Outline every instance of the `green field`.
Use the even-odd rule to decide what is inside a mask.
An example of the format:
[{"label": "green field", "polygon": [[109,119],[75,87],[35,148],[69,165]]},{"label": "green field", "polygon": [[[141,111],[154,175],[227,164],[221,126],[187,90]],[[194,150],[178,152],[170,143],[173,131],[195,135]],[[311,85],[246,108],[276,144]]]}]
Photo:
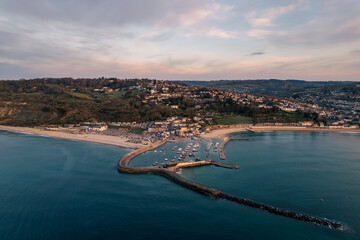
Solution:
[{"label": "green field", "polygon": [[82,93],[67,92],[68,94],[75,98],[86,100],[92,100],[92,97],[86,94]]},{"label": "green field", "polygon": [[222,125],[226,125],[243,124],[251,124],[253,123],[253,119],[254,118],[245,116],[237,115],[229,115],[225,116],[220,116],[214,117],[214,120],[217,124]]},{"label": "green field", "polygon": [[124,91],[114,91],[106,94],[107,96],[117,98],[115,97],[120,97],[124,96],[126,92]]},{"label": "green field", "polygon": [[128,126],[110,126],[109,124],[108,128],[111,129],[130,129],[130,127]]},{"label": "green field", "polygon": [[137,134],[141,134],[145,131],[142,129],[130,129],[129,132],[132,133]]}]

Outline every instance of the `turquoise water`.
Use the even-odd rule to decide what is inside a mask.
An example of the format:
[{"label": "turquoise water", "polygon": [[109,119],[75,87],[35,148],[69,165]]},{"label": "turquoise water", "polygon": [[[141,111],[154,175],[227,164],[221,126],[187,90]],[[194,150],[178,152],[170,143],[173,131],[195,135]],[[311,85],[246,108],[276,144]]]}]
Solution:
[{"label": "turquoise water", "polygon": [[[192,169],[185,169],[181,172],[183,177],[217,188],[226,193],[283,208],[342,222],[347,228],[343,231],[334,230],[277,216],[222,200],[217,200],[201,195],[179,186],[162,177],[148,174],[142,175],[119,174],[116,170],[116,165],[119,158],[130,150],[96,144],[62,140],[0,131],[0,239],[360,239],[360,135],[343,133],[279,133],[239,134],[235,137],[249,138],[250,142],[230,142],[226,147],[226,163],[241,165],[239,170],[224,169],[211,166]],[[156,160],[162,162],[164,158],[172,159],[171,146],[187,145],[187,142],[166,144],[163,149],[170,149],[164,154],[150,152],[135,159],[133,165],[150,165]],[[204,159],[206,143],[202,143],[198,155]],[[217,154],[211,153],[210,157],[215,158]]]}]

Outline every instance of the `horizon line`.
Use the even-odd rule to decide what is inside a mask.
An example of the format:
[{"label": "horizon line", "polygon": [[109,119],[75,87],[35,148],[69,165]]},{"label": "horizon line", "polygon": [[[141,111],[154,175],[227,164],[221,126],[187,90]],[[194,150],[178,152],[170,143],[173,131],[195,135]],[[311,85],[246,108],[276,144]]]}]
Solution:
[{"label": "horizon line", "polygon": [[116,77],[107,77],[103,76],[99,77],[75,77],[66,76],[62,77],[40,77],[30,78],[8,79],[0,79],[0,81],[16,81],[27,80],[25,81],[40,79],[57,79],[70,78],[75,80],[82,79],[102,79],[100,78],[108,79],[115,78],[121,80],[126,80],[124,79],[133,80],[137,79],[140,80],[145,79],[149,80],[170,81],[178,81],[182,82],[185,81],[189,81],[193,82],[198,81],[208,82],[213,81],[268,81],[272,80],[283,81],[293,81],[314,82],[360,82],[360,78],[359,80],[312,80],[296,79],[290,78],[292,79],[267,78],[249,79],[160,79],[145,77],[132,77],[128,78],[126,77],[122,78]]}]

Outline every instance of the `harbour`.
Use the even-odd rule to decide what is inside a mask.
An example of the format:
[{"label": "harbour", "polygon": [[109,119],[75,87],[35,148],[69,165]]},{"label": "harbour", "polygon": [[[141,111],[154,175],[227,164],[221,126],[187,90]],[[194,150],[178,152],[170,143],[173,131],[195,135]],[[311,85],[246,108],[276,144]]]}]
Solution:
[{"label": "harbour", "polygon": [[[323,218],[320,218],[304,214],[278,208],[246,199],[229,195],[215,188],[209,187],[186,179],[177,174],[177,170],[184,168],[192,168],[207,165],[213,165],[233,169],[239,169],[239,166],[233,166],[222,164],[217,164],[213,161],[186,162],[174,163],[170,163],[170,166],[146,167],[130,167],[129,164],[132,159],[136,156],[164,145],[166,141],[136,150],[127,154],[120,159],[117,168],[120,173],[127,173],[136,174],[151,173],[163,176],[175,183],[199,193],[218,199],[222,199],[246,206],[264,211],[268,213],[293,219],[305,222],[313,223],[327,227],[341,230],[345,227],[341,223]],[[224,154],[224,145],[232,139],[225,138],[223,143],[220,147],[220,151]],[[212,145],[211,141],[205,150],[209,151]],[[185,150],[186,154],[188,149],[189,144]],[[239,140],[237,141],[245,141],[243,139]]]}]

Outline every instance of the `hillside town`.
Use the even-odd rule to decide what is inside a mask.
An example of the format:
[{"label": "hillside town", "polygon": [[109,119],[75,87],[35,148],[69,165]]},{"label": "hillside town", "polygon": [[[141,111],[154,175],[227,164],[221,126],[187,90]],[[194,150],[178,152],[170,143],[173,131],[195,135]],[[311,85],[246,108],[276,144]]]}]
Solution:
[{"label": "hillside town", "polygon": [[[272,109],[276,108],[286,112],[298,112],[298,111],[316,114],[321,118],[332,120],[328,122],[324,121],[318,122],[314,121],[282,122],[256,122],[242,125],[247,127],[254,126],[298,126],[316,128],[358,128],[359,116],[357,111],[351,112],[357,114],[350,117],[347,115],[342,115],[337,111],[332,111],[315,104],[301,102],[297,100],[266,96],[259,96],[248,94],[235,93],[227,91],[190,86],[181,83],[165,81],[151,80],[138,80],[136,84],[122,89],[118,88],[113,89],[110,85],[93,91],[105,94],[113,92],[137,91],[137,94],[143,94],[143,103],[166,105],[174,110],[192,108],[197,111],[194,117],[173,116],[162,120],[141,122],[134,121],[124,122],[102,122],[92,121],[73,124],[65,124],[60,127],[46,127],[47,130],[66,131],[80,133],[89,133],[122,137],[128,139],[129,142],[146,144],[169,138],[198,138],[203,134],[217,128],[226,127],[217,124],[215,120],[216,114],[210,110],[213,103],[220,101],[225,105],[231,102],[236,105],[249,106],[261,109]],[[117,80],[109,80],[110,84]],[[234,124],[236,127],[240,124]]]},{"label": "hillside town", "polygon": [[318,103],[317,104],[319,111],[319,116],[323,117],[331,121],[333,125],[342,125],[351,122],[355,124],[360,124],[360,84],[357,84],[351,87],[338,89],[326,90],[322,90],[322,89],[305,92],[297,96],[296,100],[304,104]]},{"label": "hillside town", "polygon": [[[238,93],[216,89],[210,89],[180,84],[176,82],[153,80],[138,81],[137,85],[131,86],[125,89],[112,89],[108,87],[94,90],[102,92],[137,90],[146,94],[143,103],[153,103],[165,105],[175,109],[193,107],[197,110],[206,110],[210,108],[211,103],[217,101],[221,101],[225,103],[230,99],[235,103],[247,106],[252,106],[265,109],[270,109],[277,108],[286,112],[296,112],[298,111],[310,113],[315,113],[329,123],[325,125],[331,125],[340,126],[350,124],[360,124],[360,101],[348,101],[337,98],[344,97],[345,93],[341,91],[332,91],[329,97],[319,96],[319,94],[312,93],[304,94],[300,99],[288,98],[283,98],[267,96],[259,96],[246,93]],[[347,94],[346,97],[352,99],[360,98],[355,94]]]}]

